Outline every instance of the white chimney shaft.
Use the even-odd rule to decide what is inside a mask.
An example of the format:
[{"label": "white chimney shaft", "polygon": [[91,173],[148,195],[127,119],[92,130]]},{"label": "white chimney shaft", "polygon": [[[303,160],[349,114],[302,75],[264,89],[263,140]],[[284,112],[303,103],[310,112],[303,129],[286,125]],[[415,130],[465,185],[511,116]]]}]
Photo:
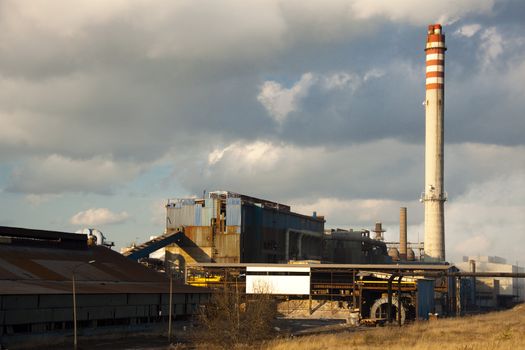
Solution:
[{"label": "white chimney shaft", "polygon": [[425,211],[424,224],[424,241],[425,261],[445,261],[444,222],[444,204],[446,197],[443,186],[444,168],[444,96],[445,38],[440,24],[429,25],[426,46],[426,97],[425,104],[426,110],[425,123],[426,127],[425,146],[425,187],[422,199]]}]

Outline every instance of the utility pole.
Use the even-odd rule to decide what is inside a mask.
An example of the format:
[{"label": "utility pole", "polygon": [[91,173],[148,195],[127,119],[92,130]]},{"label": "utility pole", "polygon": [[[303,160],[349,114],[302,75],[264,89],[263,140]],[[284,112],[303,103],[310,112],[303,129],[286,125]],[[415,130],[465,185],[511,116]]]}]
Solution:
[{"label": "utility pole", "polygon": [[172,330],[172,315],[173,295],[173,277],[171,269],[169,271],[169,277],[170,282],[169,287],[169,313],[168,332],[168,341],[171,342]]},{"label": "utility pole", "polygon": [[73,307],[73,315],[74,337],[74,349],[76,350],[77,348],[78,343],[77,338],[77,316],[76,295],[76,286],[75,273],[78,268],[84,265],[91,264],[95,263],[97,261],[93,260],[91,260],[87,262],[83,262],[75,266],[72,271],[72,285]]}]

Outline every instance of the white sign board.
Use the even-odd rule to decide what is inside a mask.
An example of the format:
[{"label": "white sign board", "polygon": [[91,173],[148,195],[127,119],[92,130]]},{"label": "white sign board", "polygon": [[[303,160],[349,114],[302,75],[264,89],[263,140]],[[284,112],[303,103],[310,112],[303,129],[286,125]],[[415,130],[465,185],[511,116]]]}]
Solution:
[{"label": "white sign board", "polygon": [[290,295],[310,295],[310,267],[268,267],[262,266],[252,267],[248,266],[246,269],[246,294],[267,294]]}]

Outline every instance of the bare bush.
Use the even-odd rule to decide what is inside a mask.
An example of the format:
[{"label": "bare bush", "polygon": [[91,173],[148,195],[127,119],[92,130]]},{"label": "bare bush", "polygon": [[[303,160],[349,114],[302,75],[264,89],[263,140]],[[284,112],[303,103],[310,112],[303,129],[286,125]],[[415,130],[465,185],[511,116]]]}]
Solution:
[{"label": "bare bush", "polygon": [[272,297],[268,294],[259,294],[247,295],[239,293],[235,288],[221,290],[213,294],[208,304],[204,306],[199,314],[197,331],[194,334],[196,342],[210,344],[225,348],[230,348],[239,344],[252,344],[272,337],[274,331],[273,326],[276,315],[276,304]]}]

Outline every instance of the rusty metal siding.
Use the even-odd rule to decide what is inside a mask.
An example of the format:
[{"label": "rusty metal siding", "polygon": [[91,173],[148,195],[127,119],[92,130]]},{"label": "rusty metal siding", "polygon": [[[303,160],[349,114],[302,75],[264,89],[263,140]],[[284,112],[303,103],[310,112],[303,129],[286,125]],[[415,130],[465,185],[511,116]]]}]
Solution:
[{"label": "rusty metal siding", "polygon": [[240,226],[226,226],[226,234],[239,234],[241,233]]},{"label": "rusty metal siding", "polygon": [[[278,205],[271,206],[271,202],[266,206],[262,203],[246,200],[250,197],[236,196],[221,199],[217,198],[211,198],[200,201],[196,206],[194,200],[177,200],[167,209],[178,211],[177,214],[167,213],[173,226],[185,225],[185,234],[187,241],[177,243],[178,249],[170,249],[176,258],[186,263],[213,261],[222,262],[262,262],[277,263],[285,260],[285,245],[286,233],[288,229],[306,230],[324,233],[324,219],[297,214],[289,211],[289,207]],[[221,221],[221,228],[225,233],[218,234],[212,231],[211,223],[216,216],[220,205],[226,210],[225,215],[226,222]],[[305,237],[304,254],[319,256],[311,253],[320,250],[320,244],[308,244],[309,239]],[[188,224],[184,210],[188,211],[191,203],[194,223]],[[235,234],[243,236],[239,237],[230,236]]]},{"label": "rusty metal siding", "polygon": [[223,234],[215,235],[214,239],[215,243],[215,251],[214,260],[219,263],[231,263],[240,262],[239,246],[240,244],[240,235],[236,233],[229,234]]},{"label": "rusty metal siding", "polygon": [[189,246],[193,244],[202,247],[211,247],[213,242],[212,237],[212,228],[209,226],[187,226],[184,230],[185,236],[192,242],[183,242],[186,244],[179,244],[182,245]]},{"label": "rusty metal siding", "polygon": [[185,264],[191,264],[203,262],[212,262],[212,247],[186,247],[170,246],[166,248],[166,260],[175,263],[179,264],[182,269],[184,268]]}]

